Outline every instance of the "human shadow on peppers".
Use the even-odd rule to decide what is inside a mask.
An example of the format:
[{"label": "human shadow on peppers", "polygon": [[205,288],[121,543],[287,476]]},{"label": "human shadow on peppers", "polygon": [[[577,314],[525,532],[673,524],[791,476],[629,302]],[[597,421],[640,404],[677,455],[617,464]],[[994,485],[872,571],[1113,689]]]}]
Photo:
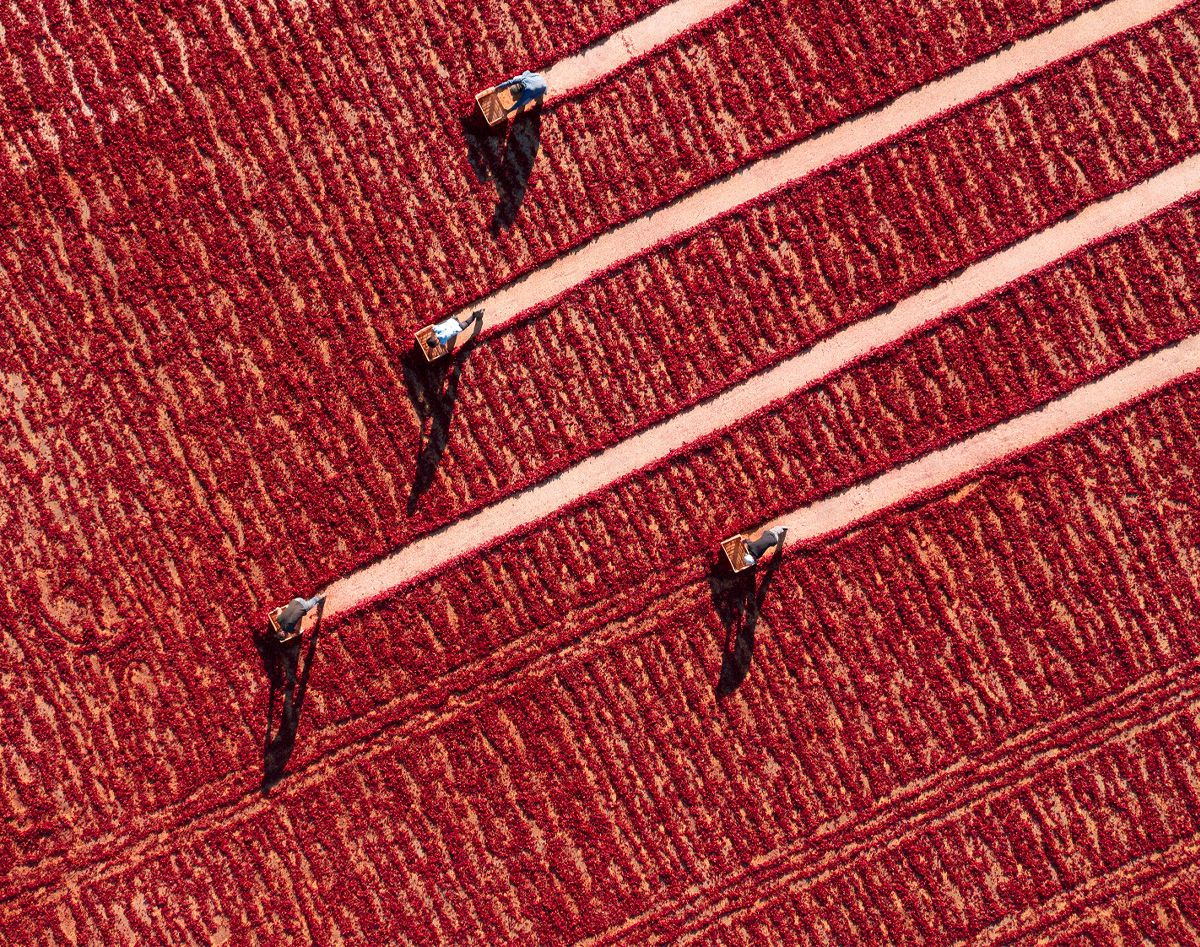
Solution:
[{"label": "human shadow on peppers", "polygon": [[781,559],[782,545],[776,550],[767,563],[734,573],[720,553],[707,575],[713,605],[725,631],[722,653],[722,665],[715,691],[717,699],[725,698],[738,689],[748,675],[752,661],[755,642],[755,633],[764,601]]},{"label": "human shadow on peppers", "polygon": [[497,200],[489,230],[494,237],[513,225],[528,188],[530,176],[540,148],[542,105],[538,103],[514,118],[490,127],[476,109],[460,120],[467,147],[468,162],[479,183],[493,182],[497,191]]},{"label": "human shadow on peppers", "polygon": [[[263,664],[270,688],[264,738],[262,792],[266,793],[282,779],[286,765],[293,751],[310,675],[315,658],[321,627],[320,613],[305,645],[302,638],[286,644],[280,644],[269,630],[256,631],[254,638],[255,645]],[[302,650],[305,654],[301,663]],[[278,707],[278,721],[275,725]]]},{"label": "human shadow on peppers", "polygon": [[478,321],[468,339],[448,355],[429,363],[415,345],[402,359],[402,368],[405,385],[420,425],[414,476],[407,504],[408,516],[415,513],[422,497],[431,486],[449,441],[450,428],[462,373],[466,361],[478,343]]}]

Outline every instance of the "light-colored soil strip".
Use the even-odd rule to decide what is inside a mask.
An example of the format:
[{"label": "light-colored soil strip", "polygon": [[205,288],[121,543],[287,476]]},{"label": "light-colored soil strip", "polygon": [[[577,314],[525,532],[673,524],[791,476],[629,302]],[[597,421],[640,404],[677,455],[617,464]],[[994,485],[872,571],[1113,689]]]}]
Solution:
[{"label": "light-colored soil strip", "polygon": [[568,96],[585,86],[608,75],[632,61],[671,41],[687,30],[737,4],[743,0],[674,0],[653,13],[606,37],[576,54],[553,65],[542,73],[548,84],[547,104],[558,98]]},{"label": "light-colored soil strip", "polygon": [[484,335],[517,316],[613,266],[781,186],[869,148],[917,124],[1005,86],[1022,75],[1078,53],[1092,45],[1184,5],[1180,0],[1113,0],[1042,33],[1020,41],[953,74],[906,93],[878,111],[866,113],[772,155],[748,164],[733,174],[705,186],[667,206],[609,231],[454,314],[462,320],[481,307],[485,312]]},{"label": "light-colored soil strip", "polygon": [[[328,588],[327,618],[357,608],[452,560],[548,516],[569,503],[665,457],[669,452],[735,423],[795,391],[812,384],[962,306],[1120,228],[1137,222],[1200,189],[1200,156],[1194,156],[1150,178],[1135,187],[1090,206],[1071,219],[1033,235],[968,268],[955,277],[918,292],[890,308],[838,332],[809,349],[718,395],[583,461],[559,475],[418,540],[395,553],[336,582]],[[820,514],[796,513],[790,540],[831,531],[830,522],[851,522],[857,515],[858,505],[842,510],[841,503],[875,505],[894,502],[893,493],[875,491],[861,499],[832,499]],[[1045,414],[1047,430],[1054,434],[1057,414]]]},{"label": "light-colored soil strip", "polygon": [[797,510],[778,520],[789,525],[788,541],[813,542],[843,531],[872,516],[937,489],[1019,453],[1085,422],[1200,370],[1200,334],[1196,334],[1081,387],[1042,407],[1017,417]]}]

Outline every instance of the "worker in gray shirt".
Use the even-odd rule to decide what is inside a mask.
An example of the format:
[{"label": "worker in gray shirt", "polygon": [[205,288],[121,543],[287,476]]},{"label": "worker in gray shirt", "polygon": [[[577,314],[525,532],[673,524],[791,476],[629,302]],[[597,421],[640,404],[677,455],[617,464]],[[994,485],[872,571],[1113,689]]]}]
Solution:
[{"label": "worker in gray shirt", "polygon": [[294,632],[305,615],[312,609],[322,604],[325,600],[324,594],[308,599],[296,597],[283,607],[276,620],[283,635],[288,637]]},{"label": "worker in gray shirt", "polygon": [[506,110],[506,114],[519,110],[525,105],[544,97],[548,89],[545,79],[539,74],[527,70],[522,73],[502,83],[495,88],[497,92],[510,87],[516,87],[515,91],[517,96],[513,106]]},{"label": "worker in gray shirt", "polygon": [[777,526],[766,530],[756,539],[746,544],[743,561],[746,566],[754,566],[769,550],[777,545],[781,545],[788,528],[787,526]]}]

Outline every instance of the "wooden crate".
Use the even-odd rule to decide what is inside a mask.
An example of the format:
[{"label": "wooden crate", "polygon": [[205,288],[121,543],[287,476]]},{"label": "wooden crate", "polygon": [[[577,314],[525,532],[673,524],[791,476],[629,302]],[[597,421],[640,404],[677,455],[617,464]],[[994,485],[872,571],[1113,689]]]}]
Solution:
[{"label": "wooden crate", "polygon": [[269,625],[277,640],[281,644],[287,644],[301,637],[302,631],[299,623],[291,634],[285,634],[278,621],[279,616],[282,612],[284,608],[278,607],[267,614]]},{"label": "wooden crate", "polygon": [[740,534],[725,540],[721,543],[722,551],[732,571],[737,573],[753,567],[745,564],[744,557],[746,553],[746,537]]},{"label": "wooden crate", "polygon": [[419,330],[415,335],[416,342],[427,362],[432,362],[443,357],[451,352],[456,340],[452,340],[449,344],[443,345],[438,342],[433,332],[433,326],[429,325]]},{"label": "wooden crate", "polygon": [[505,121],[507,117],[506,112],[515,103],[517,96],[512,87],[497,92],[494,87],[480,92],[476,95],[476,103],[485,120],[489,126],[495,126]]}]

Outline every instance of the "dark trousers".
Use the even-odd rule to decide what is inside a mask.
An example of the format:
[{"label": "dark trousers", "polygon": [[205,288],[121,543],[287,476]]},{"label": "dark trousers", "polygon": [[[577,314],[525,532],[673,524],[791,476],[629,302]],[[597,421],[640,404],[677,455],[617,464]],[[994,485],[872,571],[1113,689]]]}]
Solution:
[{"label": "dark trousers", "polygon": [[780,542],[781,536],[781,531],[775,527],[767,530],[757,539],[747,544],[746,548],[748,553],[756,560],[760,558],[770,549]]}]

